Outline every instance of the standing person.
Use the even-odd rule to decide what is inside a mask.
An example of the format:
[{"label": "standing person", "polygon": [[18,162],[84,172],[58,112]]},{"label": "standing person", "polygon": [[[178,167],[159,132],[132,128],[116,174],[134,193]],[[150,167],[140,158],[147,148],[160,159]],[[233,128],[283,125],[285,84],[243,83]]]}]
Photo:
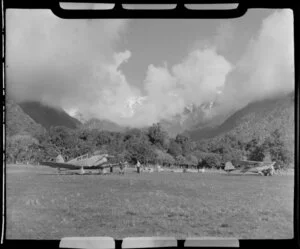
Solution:
[{"label": "standing person", "polygon": [[128,162],[126,160],[124,163],[124,174],[125,172],[128,167]]},{"label": "standing person", "polygon": [[183,173],[186,173],[187,171],[188,166],[186,165],[184,165],[183,168]]},{"label": "standing person", "polygon": [[120,162],[119,161],[120,169],[120,174],[124,174],[124,165]]},{"label": "standing person", "polygon": [[202,165],[202,159],[199,159],[197,166],[198,172],[200,172],[200,168]]},{"label": "standing person", "polygon": [[127,164],[126,160],[125,162],[122,162],[123,168],[123,174],[127,173],[126,172]]},{"label": "standing person", "polygon": [[140,173],[140,166],[141,166],[139,161],[138,160],[136,165],[137,169],[137,173]]}]

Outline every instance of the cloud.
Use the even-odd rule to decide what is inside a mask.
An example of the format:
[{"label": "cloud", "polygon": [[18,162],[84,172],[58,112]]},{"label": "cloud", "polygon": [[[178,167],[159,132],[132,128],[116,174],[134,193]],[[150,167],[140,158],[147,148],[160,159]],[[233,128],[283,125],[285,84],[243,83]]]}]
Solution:
[{"label": "cloud", "polygon": [[7,10],[7,82],[8,94],[18,101],[31,100],[41,101],[52,106],[61,107],[73,113],[77,111],[84,114],[85,118],[96,117],[102,119],[107,119],[125,125],[140,127],[171,118],[175,115],[182,113],[185,107],[190,105],[199,106],[217,100],[218,105],[211,112],[209,117],[240,108],[250,102],[289,92],[294,89],[293,72],[293,39],[292,12],[287,10],[275,12],[264,20],[258,33],[249,43],[245,52],[234,66],[221,53],[228,47],[236,32],[228,22],[216,30],[217,35],[212,38],[212,46],[209,41],[198,42],[204,46],[196,47],[178,63],[174,65],[157,65],[149,64],[141,90],[130,84],[120,68],[125,63],[133,56],[129,50],[117,51],[118,42],[128,27],[128,21],[115,19],[109,20],[65,20],[55,17],[50,11],[16,10]]},{"label": "cloud", "polygon": [[294,90],[294,53],[293,30],[293,16],[291,10],[280,10],[273,13],[264,20],[258,33],[249,43],[244,54],[238,62],[235,68],[228,77],[224,88],[219,100],[220,106],[215,110],[217,114],[225,109],[239,109],[251,102],[286,94]]},{"label": "cloud", "polygon": [[217,115],[222,115],[242,108],[249,103],[286,94],[294,90],[294,54],[293,31],[293,16],[290,10],[275,11],[263,21],[259,31],[248,44],[245,51],[236,65],[231,65],[222,54],[222,52],[233,38],[235,31],[229,23],[224,23],[222,33],[221,29],[217,29],[217,33],[211,46],[210,47],[208,42],[204,42],[200,49],[195,49],[180,63],[173,66],[169,71],[167,67],[161,67],[149,66],[147,76],[144,84],[150,99],[152,109],[148,112],[153,116],[153,120],[159,120],[163,118],[168,118],[181,113],[187,105],[192,105],[199,106],[214,101],[217,103],[204,118],[211,118]]},{"label": "cloud", "polygon": [[[199,49],[191,52],[187,57],[183,59],[181,63],[175,65],[169,70],[166,65],[161,67],[152,65],[149,66],[144,84],[147,100],[136,114],[139,119],[137,120],[143,120],[149,124],[160,121],[162,119],[169,119],[178,114],[181,114],[186,106],[191,104],[198,106],[207,102],[215,99],[219,88],[224,86],[226,76],[232,69],[232,65],[223,57],[217,54],[214,48],[201,50]],[[146,116],[146,119],[141,117]]]},{"label": "cloud", "polygon": [[[73,113],[77,111],[84,114],[85,118],[96,117],[102,119],[108,119],[123,125],[139,126],[150,125],[164,118],[169,118],[182,112],[185,106],[191,103],[200,104],[214,98],[216,89],[224,84],[227,73],[231,70],[231,65],[212,48],[194,50],[183,59],[181,63],[174,65],[168,70],[167,65],[161,66],[149,65],[142,90],[130,85],[120,68],[122,64],[127,62],[132,55],[130,51],[116,52],[117,43],[127,26],[127,21],[121,20],[66,20],[57,18],[50,11],[14,10],[7,12],[7,82],[8,93],[19,101],[32,100],[41,101],[49,105],[61,107]],[[141,96],[141,90],[146,91],[146,96]]]},{"label": "cloud", "polygon": [[139,90],[129,85],[119,67],[129,59],[131,55],[130,51],[116,52],[116,46],[119,39],[126,29],[129,21],[116,19],[110,20],[73,20],[59,19],[48,10],[7,10],[7,64],[7,93],[18,101],[34,100],[43,102],[52,106],[61,107],[68,110],[77,110],[89,117],[93,116],[117,121],[118,116],[122,113],[125,99],[140,93]]},{"label": "cloud", "polygon": [[182,63],[173,66],[173,72],[178,81],[179,84],[182,88],[181,94],[189,104],[194,103],[192,104],[199,105],[214,100],[216,96],[218,90],[223,87],[228,73],[234,68],[222,55],[218,54],[214,48],[209,48],[211,49],[196,50],[190,53],[186,59],[184,59]]}]

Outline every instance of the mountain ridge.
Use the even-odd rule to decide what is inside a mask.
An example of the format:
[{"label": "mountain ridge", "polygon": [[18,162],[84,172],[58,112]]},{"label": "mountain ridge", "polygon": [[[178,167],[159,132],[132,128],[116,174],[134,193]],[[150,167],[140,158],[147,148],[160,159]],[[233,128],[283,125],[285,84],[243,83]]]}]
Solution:
[{"label": "mountain ridge", "polygon": [[7,136],[12,136],[18,134],[28,134],[33,135],[38,133],[42,133],[46,130],[45,129],[42,125],[36,123],[30,116],[26,114],[20,106],[12,100],[10,99],[6,99],[6,132]]},{"label": "mountain ridge", "polygon": [[199,145],[204,144],[216,145],[223,142],[221,141],[228,135],[237,139],[243,143],[247,143],[254,139],[261,143],[267,138],[271,137],[273,132],[278,131],[280,135],[280,138],[283,143],[286,150],[293,156],[295,152],[295,121],[294,114],[295,110],[294,101],[294,93],[279,98],[260,101],[250,104],[233,114],[223,123],[219,126],[210,129],[206,129],[190,131],[188,133],[192,140],[198,143]]},{"label": "mountain ridge", "polygon": [[29,116],[37,123],[41,125],[47,129],[50,129],[51,126],[64,126],[68,128],[74,129],[81,125],[81,122],[75,118],[72,117],[68,114],[62,109],[60,109],[48,106],[36,101],[26,101],[28,102],[24,102],[18,103],[24,112],[25,113]]},{"label": "mountain ridge", "polygon": [[111,121],[103,119],[101,120],[96,118],[92,118],[84,122],[80,127],[80,128],[92,130],[93,129],[109,131],[114,132],[120,132],[125,131],[126,127],[125,126],[121,126]]},{"label": "mountain ridge", "polygon": [[[245,107],[235,112],[227,118],[219,117],[219,120],[212,120],[208,123],[201,120],[203,110],[198,109],[190,109],[184,115],[194,115],[190,118],[185,116],[193,125],[185,127],[179,122],[179,118],[169,121],[160,122],[163,129],[167,131],[170,137],[174,137],[179,133],[184,133],[189,135],[193,141],[198,141],[210,139],[217,140],[226,134],[237,136],[245,140],[249,140],[252,136],[266,137],[273,129],[280,129],[287,144],[292,149],[294,142],[294,93],[290,93],[289,95],[255,102],[249,104]],[[11,101],[7,101],[7,125],[8,134],[14,134],[19,131],[32,133],[35,130],[39,130],[48,129],[52,126],[63,126],[74,129],[77,128],[105,130],[115,132],[121,132],[126,131],[127,127],[119,125],[109,120],[91,119],[83,123],[66,113],[65,111],[46,106],[36,102],[15,103]],[[192,110],[197,112],[195,115]]]}]

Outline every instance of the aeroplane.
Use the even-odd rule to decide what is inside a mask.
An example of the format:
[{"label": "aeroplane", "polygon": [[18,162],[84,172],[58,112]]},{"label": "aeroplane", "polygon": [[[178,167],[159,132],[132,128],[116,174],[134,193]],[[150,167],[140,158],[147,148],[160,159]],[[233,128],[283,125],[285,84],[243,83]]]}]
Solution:
[{"label": "aeroplane", "polygon": [[86,174],[85,169],[99,169],[99,173],[104,173],[105,168],[114,167],[120,164],[108,164],[108,159],[114,157],[107,154],[97,155],[92,155],[86,154],[81,156],[80,156],[70,160],[66,162],[64,162],[63,158],[61,162],[42,162],[41,165],[50,166],[48,167],[56,168],[60,171],[62,169],[70,169],[68,170],[80,169],[80,174]]},{"label": "aeroplane", "polygon": [[248,172],[257,173],[260,175],[268,176],[272,176],[273,175],[275,171],[274,166],[276,162],[266,162],[256,161],[240,160],[236,160],[238,161],[233,161],[233,165],[231,162],[226,162],[224,170],[228,173],[229,173],[236,170],[239,170],[239,172],[244,173]]}]

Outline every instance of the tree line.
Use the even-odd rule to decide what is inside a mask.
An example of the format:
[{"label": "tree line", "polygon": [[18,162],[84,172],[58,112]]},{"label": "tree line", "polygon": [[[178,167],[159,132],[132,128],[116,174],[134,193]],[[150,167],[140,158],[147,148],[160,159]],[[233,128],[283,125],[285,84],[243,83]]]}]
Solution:
[{"label": "tree line", "polygon": [[237,137],[232,135],[226,135],[219,139],[202,140],[195,142],[186,134],[179,134],[174,138],[169,137],[159,124],[154,124],[147,129],[140,129],[134,128],[121,132],[102,131],[95,129],[80,128],[76,129],[70,129],[59,126],[50,128],[50,130],[31,135],[26,133],[13,135],[6,138],[6,159],[8,163],[25,162],[36,164],[42,161],[47,161],[52,160],[59,154],[63,156],[65,160],[69,160],[75,157],[88,153],[94,154],[99,153],[107,153],[115,156],[115,160],[120,161],[127,161],[134,164],[138,161],[144,164],[154,164],[158,163],[167,166],[196,166],[212,168],[220,168],[224,167],[225,162],[244,159],[257,161],[268,160],[276,161],[276,168],[286,168],[290,166],[293,161],[293,155],[286,149],[279,130],[275,130],[263,141],[258,137],[254,137],[249,141],[243,141]]}]

